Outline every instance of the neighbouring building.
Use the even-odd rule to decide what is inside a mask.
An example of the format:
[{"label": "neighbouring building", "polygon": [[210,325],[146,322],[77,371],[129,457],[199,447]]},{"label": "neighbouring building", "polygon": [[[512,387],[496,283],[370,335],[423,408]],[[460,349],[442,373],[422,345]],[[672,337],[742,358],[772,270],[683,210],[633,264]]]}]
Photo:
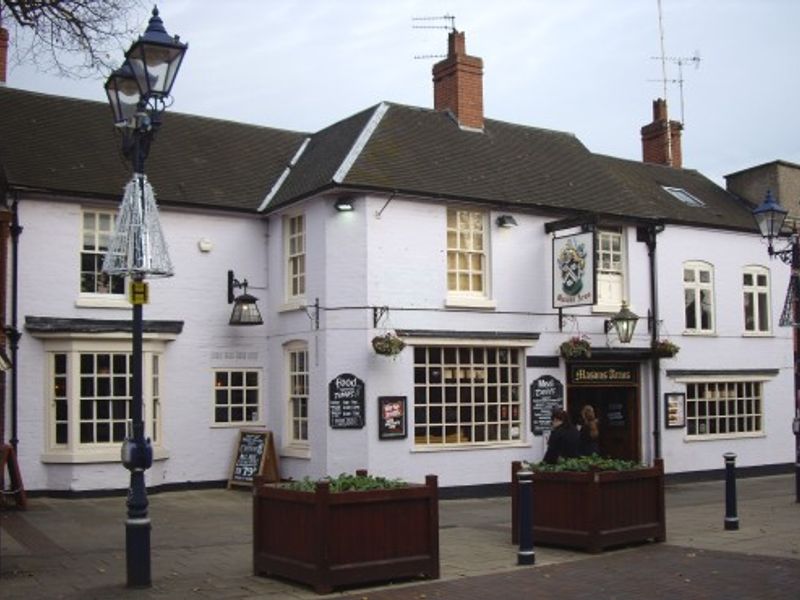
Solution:
[{"label": "neighbouring building", "polygon": [[[589,403],[599,414],[603,453],[648,462],[661,455],[669,473],[720,469],[724,452],[735,451],[741,466],[785,465],[792,461],[793,369],[791,331],[777,327],[790,272],[770,261],[749,213],[758,199],[725,190],[694,170],[682,168],[681,123],[669,121],[663,100],[653,103],[653,122],[641,128],[644,163],[593,154],[571,134],[494,120],[483,114],[482,60],[467,55],[463,33],[451,33],[448,57],[433,67],[434,110],[381,102],[313,134],[280,130],[168,112],[147,164],[176,275],[151,284],[151,303],[145,306],[145,413],[156,456],[147,481],[152,486],[226,481],[239,428],[262,427],[274,432],[283,477],[321,476],[360,469],[416,481],[435,472],[442,486],[463,488],[507,482],[511,460],[539,460],[545,451],[550,407],[563,404],[574,417]],[[28,489],[70,491],[125,488],[129,476],[118,459],[128,420],[130,328],[124,281],[103,275],[100,268],[127,174],[104,104],[20,91],[0,86],[0,194],[23,231],[10,251],[20,268],[10,280],[21,337],[16,365],[18,454]],[[229,327],[226,281],[230,269],[258,299],[264,326]],[[625,304],[640,317],[632,342],[622,345],[607,323]],[[374,352],[371,340],[390,331],[407,344],[396,356]],[[588,341],[591,355],[562,356],[560,347],[573,338]],[[681,348],[675,356],[664,356],[658,343],[666,339]]]}]

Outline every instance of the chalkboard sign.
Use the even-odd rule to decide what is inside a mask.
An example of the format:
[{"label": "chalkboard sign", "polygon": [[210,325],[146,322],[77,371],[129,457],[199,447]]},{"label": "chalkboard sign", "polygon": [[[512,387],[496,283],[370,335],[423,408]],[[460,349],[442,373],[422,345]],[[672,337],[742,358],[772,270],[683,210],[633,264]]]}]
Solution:
[{"label": "chalkboard sign", "polygon": [[253,484],[254,476],[263,475],[269,482],[279,481],[277,458],[272,432],[267,430],[257,429],[241,429],[234,456],[232,469],[228,484],[229,488],[234,485],[249,486]]},{"label": "chalkboard sign", "polygon": [[407,435],[407,421],[406,410],[407,402],[405,396],[383,396],[378,398],[379,410],[379,439],[404,439]]},{"label": "chalkboard sign", "polygon": [[336,429],[359,429],[364,427],[365,421],[364,382],[352,374],[340,374],[329,383],[329,415],[330,427]]},{"label": "chalkboard sign", "polygon": [[552,413],[554,409],[559,409],[563,407],[563,384],[550,375],[544,375],[533,381],[530,386],[531,418],[531,430],[534,435],[541,435],[551,430],[552,422]]}]

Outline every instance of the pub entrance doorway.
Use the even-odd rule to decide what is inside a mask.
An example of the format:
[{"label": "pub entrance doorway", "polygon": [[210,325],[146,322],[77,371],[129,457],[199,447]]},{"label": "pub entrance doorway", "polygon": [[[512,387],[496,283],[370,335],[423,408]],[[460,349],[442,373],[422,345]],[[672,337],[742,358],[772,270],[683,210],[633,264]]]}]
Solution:
[{"label": "pub entrance doorway", "polygon": [[639,364],[635,363],[601,364],[592,363],[570,363],[568,367],[568,378],[566,406],[571,418],[576,425],[580,423],[580,411],[587,404],[592,406],[598,419],[600,455],[635,461],[641,461],[640,392]]}]

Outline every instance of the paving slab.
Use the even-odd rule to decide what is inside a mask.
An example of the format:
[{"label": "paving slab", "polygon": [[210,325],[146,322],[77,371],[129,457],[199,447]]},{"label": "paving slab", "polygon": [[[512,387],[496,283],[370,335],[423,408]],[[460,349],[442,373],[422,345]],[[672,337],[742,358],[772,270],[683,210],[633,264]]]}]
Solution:
[{"label": "paving slab", "polygon": [[[667,543],[634,546],[594,555],[557,548],[536,547],[536,564],[531,567],[517,567],[517,548],[511,544],[510,498],[444,500],[440,502],[440,551],[442,579],[435,581],[408,581],[334,592],[330,597],[383,600],[395,598],[517,598],[535,592],[536,598],[610,598],[673,597],[679,593],[686,598],[799,598],[800,580],[800,504],[794,502],[794,482],[791,476],[772,476],[738,481],[740,530],[724,531],[724,483],[719,481],[667,485]],[[252,575],[251,495],[245,491],[215,489],[150,494],[152,587],[138,590],[125,588],[125,499],[120,497],[82,499],[30,498],[28,511],[0,511],[0,596],[4,600],[20,599],[157,598],[305,599],[319,597],[310,588],[281,580]]]}]

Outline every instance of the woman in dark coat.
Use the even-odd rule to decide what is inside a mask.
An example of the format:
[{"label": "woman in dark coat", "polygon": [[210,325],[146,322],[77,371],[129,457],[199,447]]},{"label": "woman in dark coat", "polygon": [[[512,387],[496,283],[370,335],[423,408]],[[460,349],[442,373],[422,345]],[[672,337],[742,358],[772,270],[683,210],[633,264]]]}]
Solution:
[{"label": "woman in dark coat", "polygon": [[561,408],[553,412],[552,419],[552,428],[548,443],[547,449],[543,461],[550,464],[555,464],[560,457],[569,458],[573,458],[578,456],[579,448],[579,432],[572,424],[567,412]]}]

